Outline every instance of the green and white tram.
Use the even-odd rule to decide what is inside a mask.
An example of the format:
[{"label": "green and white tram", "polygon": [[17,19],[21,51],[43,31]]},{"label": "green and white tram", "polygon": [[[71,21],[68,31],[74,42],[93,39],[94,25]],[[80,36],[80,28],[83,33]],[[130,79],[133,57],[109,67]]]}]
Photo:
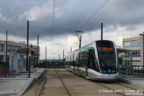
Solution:
[{"label": "green and white tram", "polygon": [[67,61],[67,69],[75,73],[83,76],[88,79],[97,80],[113,80],[118,79],[119,75],[117,65],[117,56],[116,47],[114,43],[114,42],[107,40],[98,40],[81,48],[81,49],[76,50],[71,53],[66,61]]}]

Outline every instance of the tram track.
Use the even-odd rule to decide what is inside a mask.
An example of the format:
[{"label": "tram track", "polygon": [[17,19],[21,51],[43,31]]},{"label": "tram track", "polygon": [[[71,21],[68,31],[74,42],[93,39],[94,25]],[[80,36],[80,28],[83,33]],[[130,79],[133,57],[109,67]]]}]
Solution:
[{"label": "tram track", "polygon": [[36,96],[41,96],[42,91],[44,90],[44,86],[47,80],[46,74],[44,74],[44,76],[40,79],[41,83],[39,88],[38,88]]},{"label": "tram track", "polygon": [[56,69],[55,69],[57,77],[58,77],[62,84],[68,95],[68,96],[72,96],[70,92],[67,87],[62,78]]},{"label": "tram track", "polygon": [[[102,83],[93,82],[96,84],[104,88],[108,89],[108,90],[115,90],[114,89],[102,84]],[[119,96],[120,95],[120,96],[128,96],[123,93],[120,92],[112,93],[115,94],[114,96]],[[90,82],[91,80],[88,80],[86,79],[88,81]],[[84,77],[83,79],[85,79]],[[71,96],[70,94],[69,96]],[[115,95],[118,94],[118,95]],[[57,72],[58,73],[58,72]],[[81,78],[82,78],[82,77]]]},{"label": "tram track", "polygon": [[131,86],[126,85],[122,83],[118,83],[119,86],[125,87],[133,90],[137,90],[138,89]]},{"label": "tram track", "polygon": [[[127,90],[137,90],[141,89],[141,87],[134,85],[131,84],[126,82],[121,81],[111,82],[94,81],[83,78],[65,70],[54,69],[49,71],[49,75],[48,78],[44,79],[41,84],[40,88],[39,95],[35,95],[38,96],[73,96],[71,95],[76,96],[74,95],[79,96],[144,96],[142,95],[129,95],[124,91]],[[103,92],[105,91],[112,91],[110,92]],[[102,90],[101,92],[99,91]],[[118,91],[121,90],[123,91]],[[86,91],[83,91],[84,90]]]},{"label": "tram track", "polygon": [[[136,86],[138,85],[132,85],[131,83],[131,86],[129,85],[124,84],[120,83],[118,83],[118,85],[123,86],[132,90],[136,91],[139,90],[137,91],[142,90],[142,92],[140,93],[144,94],[144,89],[140,87]],[[134,88],[134,86],[136,87],[138,88]]]},{"label": "tram track", "polygon": [[[120,96],[118,95],[123,96],[128,96],[127,93],[125,93],[124,94],[125,90],[134,91],[136,92],[140,90],[143,90],[141,93],[143,94],[144,92],[144,89],[136,85],[131,84],[127,82],[128,83],[122,83],[119,81],[118,81],[114,83],[112,83],[113,87],[112,89],[109,85],[111,83],[106,82],[108,83],[100,82],[102,81],[99,82],[91,80],[86,79],[86,80],[94,83],[98,85],[99,86],[100,86],[109,90],[113,90],[114,93],[112,94],[118,94],[113,96],[118,96],[116,95]],[[119,86],[124,87],[119,89],[116,88],[118,87],[119,88]],[[117,91],[121,90],[119,91],[124,90],[121,92],[117,92]],[[86,78],[79,76],[84,79]],[[136,96],[140,96],[139,95],[136,95]],[[140,95],[141,96],[142,96],[144,95]],[[129,96],[131,96],[130,94]],[[133,96],[135,96],[134,94]],[[127,85],[128,84],[130,85]]]},{"label": "tram track", "polygon": [[[64,87],[63,88],[67,94],[66,96],[72,96],[65,83],[62,78],[63,77],[59,74],[58,70],[54,69],[55,72],[50,73],[50,75],[53,79],[53,77],[58,79],[60,82],[62,86],[60,87]],[[35,96],[47,96],[44,92],[46,89],[47,91],[46,83],[48,79],[47,80],[47,76],[46,75],[42,82],[39,89],[38,90],[37,95]]]},{"label": "tram track", "polygon": [[[124,90],[124,89],[136,91],[139,90],[144,90],[144,89],[139,87],[135,85],[129,84],[131,85],[125,85],[127,84],[123,83],[118,82],[114,84],[113,82],[113,86],[114,87],[118,87],[119,88],[119,86],[123,87],[123,88],[117,89],[115,88],[111,88],[112,86],[110,88],[109,84],[106,84],[106,83],[91,81],[94,83],[99,86],[101,86],[109,90],[114,90],[112,91],[117,90]],[[115,92],[115,94],[119,94],[119,95],[124,96],[128,96],[126,93],[120,92]],[[140,92],[143,94],[144,92],[144,91]],[[136,87],[138,88],[134,88],[134,86]],[[140,96],[144,96],[142,95],[140,95]],[[130,96],[132,95],[128,95]],[[135,95],[134,94],[134,96],[135,96]],[[117,95],[116,95],[116,96],[117,96]],[[138,95],[138,96],[139,96],[139,95]]]},{"label": "tram track", "polygon": [[[105,88],[109,90],[114,90],[112,91],[116,90],[114,89],[102,84],[103,83],[96,83],[96,84]],[[122,96],[127,96],[123,93],[121,92],[116,92],[112,94],[118,94]]]}]

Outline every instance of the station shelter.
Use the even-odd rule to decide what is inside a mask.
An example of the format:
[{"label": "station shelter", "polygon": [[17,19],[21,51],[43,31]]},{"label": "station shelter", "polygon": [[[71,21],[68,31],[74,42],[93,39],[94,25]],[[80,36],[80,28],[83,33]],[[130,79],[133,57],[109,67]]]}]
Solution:
[{"label": "station shelter", "polygon": [[[31,48],[21,48],[19,49],[18,49],[13,52],[9,55],[9,70],[10,74],[17,74],[21,72],[26,72],[27,71],[26,66],[26,56],[28,53],[28,57],[30,61],[30,58],[33,58],[34,52],[35,51]],[[30,63],[31,63],[33,62],[27,61]],[[30,64],[31,67],[33,64]]]}]

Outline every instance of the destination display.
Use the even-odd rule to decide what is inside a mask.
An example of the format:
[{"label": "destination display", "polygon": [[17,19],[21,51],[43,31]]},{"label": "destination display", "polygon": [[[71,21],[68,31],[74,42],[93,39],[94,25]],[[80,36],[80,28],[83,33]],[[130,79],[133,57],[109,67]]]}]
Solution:
[{"label": "destination display", "polygon": [[113,48],[102,47],[98,47],[98,50],[113,50]]}]

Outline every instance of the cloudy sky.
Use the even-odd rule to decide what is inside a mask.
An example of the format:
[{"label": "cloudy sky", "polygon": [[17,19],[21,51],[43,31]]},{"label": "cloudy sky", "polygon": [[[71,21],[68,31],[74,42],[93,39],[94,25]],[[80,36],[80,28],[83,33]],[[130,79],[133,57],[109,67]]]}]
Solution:
[{"label": "cloudy sky", "polygon": [[[41,59],[43,59],[45,55],[44,54],[45,48],[47,45],[48,54],[48,58],[58,58],[58,55],[61,54],[63,49],[65,49],[65,53],[69,53],[71,47],[74,49],[78,48],[78,39],[75,33],[76,30],[84,30],[82,41],[82,46],[96,40],[100,40],[100,23],[103,22],[104,24],[104,39],[112,40],[115,41],[117,46],[122,46],[122,38],[137,36],[144,31],[144,0],[55,0],[55,4],[53,0],[0,0],[0,37],[2,40],[5,39],[5,32],[8,28],[9,32],[9,39],[18,42],[25,41],[26,37],[26,21],[30,19],[30,36],[32,44],[36,44],[36,35],[39,34],[40,36],[41,55]],[[53,11],[54,8],[54,13]]]}]

